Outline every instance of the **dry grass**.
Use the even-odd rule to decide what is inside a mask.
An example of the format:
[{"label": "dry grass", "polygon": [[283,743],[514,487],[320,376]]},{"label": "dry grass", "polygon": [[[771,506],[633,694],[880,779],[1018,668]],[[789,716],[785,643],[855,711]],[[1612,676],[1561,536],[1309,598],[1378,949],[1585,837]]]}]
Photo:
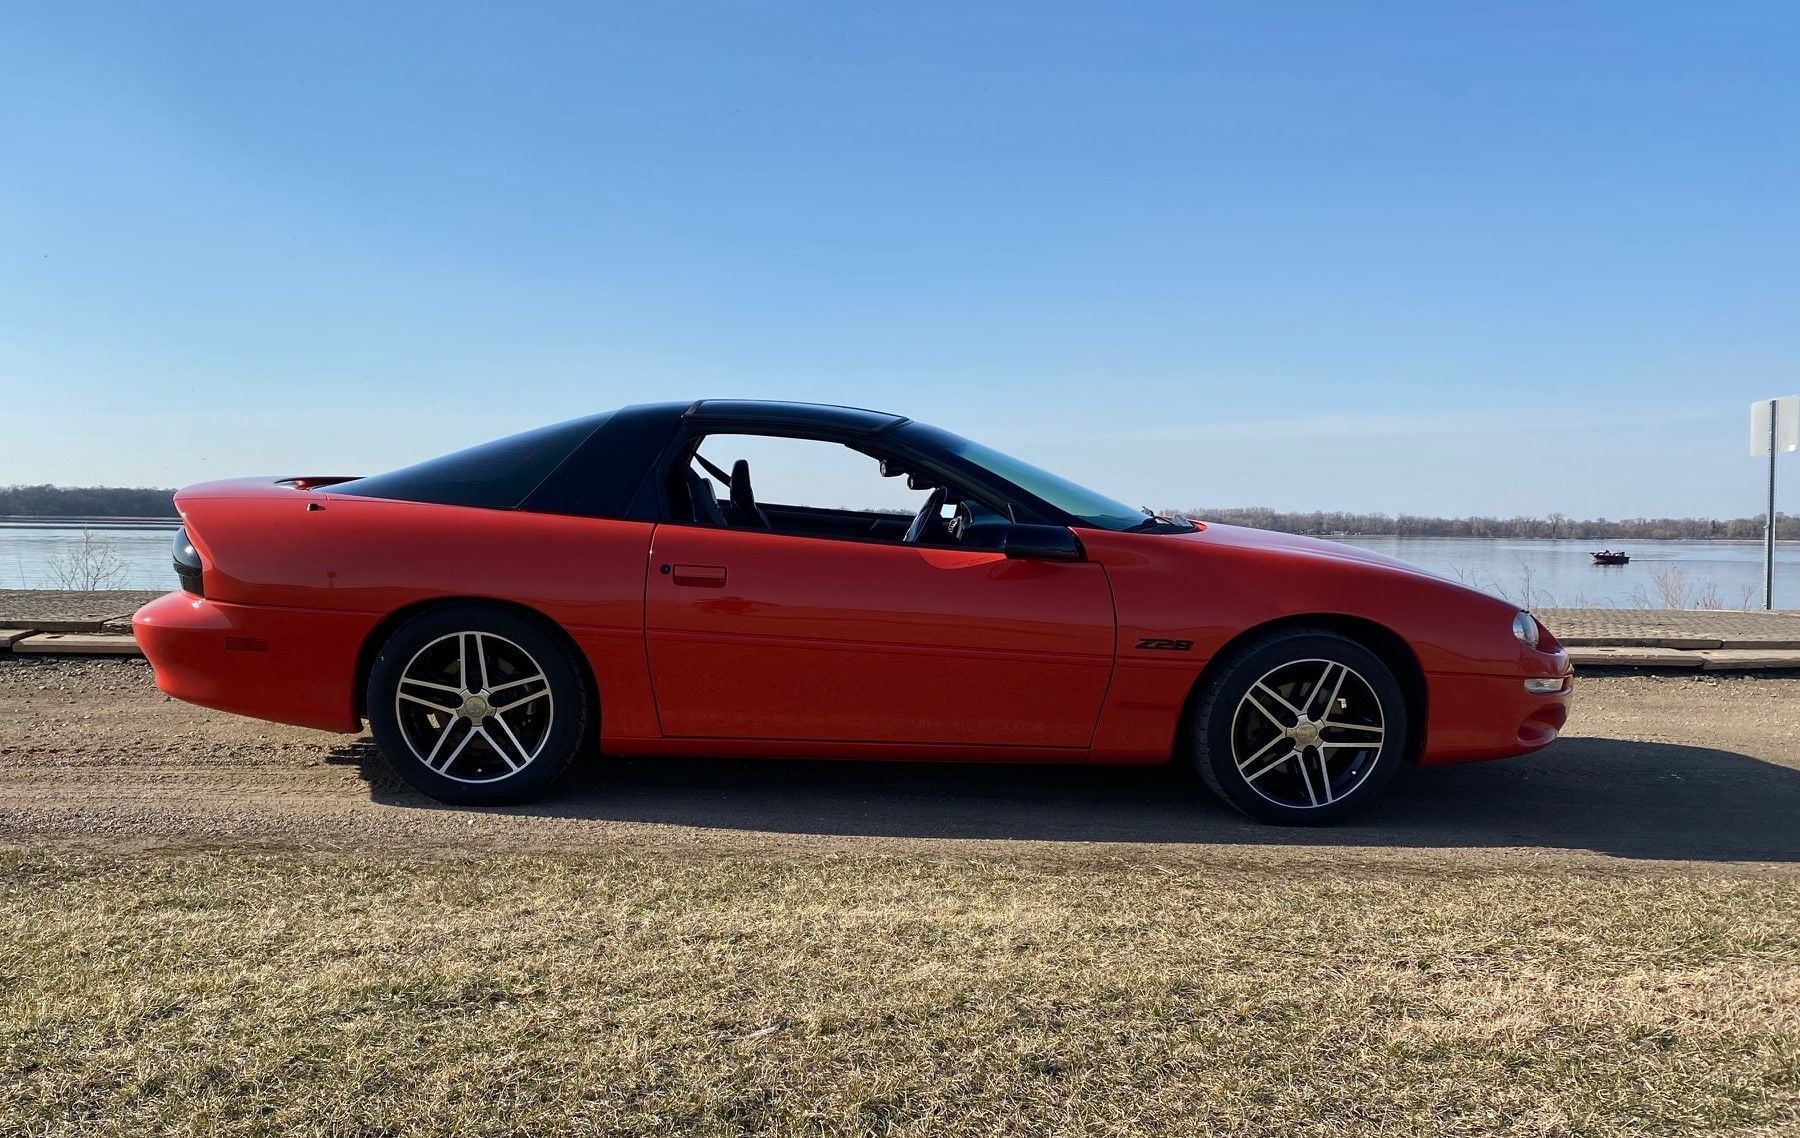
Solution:
[{"label": "dry grass", "polygon": [[1656,1134],[1780,1129],[1800,1124],[1800,882],[1790,875],[1422,874],[1258,869],[1254,862],[1172,871],[1145,860],[1070,865],[822,855],[816,859],[579,856],[395,863],[202,853],[141,859],[13,852],[0,860],[0,1133],[739,1134]]}]

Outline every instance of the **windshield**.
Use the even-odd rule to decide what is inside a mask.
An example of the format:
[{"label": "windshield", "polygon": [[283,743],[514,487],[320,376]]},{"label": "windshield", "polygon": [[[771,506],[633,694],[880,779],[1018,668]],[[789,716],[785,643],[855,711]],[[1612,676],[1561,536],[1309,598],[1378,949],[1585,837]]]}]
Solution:
[{"label": "windshield", "polygon": [[1148,511],[1130,506],[979,443],[933,428],[933,441],[938,447],[1014,485],[1055,508],[1093,527],[1118,531],[1148,529],[1153,520]]}]

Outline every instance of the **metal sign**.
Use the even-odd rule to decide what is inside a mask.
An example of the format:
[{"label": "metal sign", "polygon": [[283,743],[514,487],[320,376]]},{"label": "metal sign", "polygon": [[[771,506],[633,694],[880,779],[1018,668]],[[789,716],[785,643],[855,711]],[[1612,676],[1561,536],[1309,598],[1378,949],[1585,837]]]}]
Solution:
[{"label": "metal sign", "polygon": [[1752,456],[1766,457],[1775,452],[1794,452],[1800,445],[1800,394],[1769,400],[1761,400],[1751,404],[1750,442]]},{"label": "metal sign", "polygon": [[1753,456],[1768,458],[1767,495],[1764,543],[1764,610],[1772,609],[1776,528],[1778,516],[1776,510],[1776,454],[1783,452],[1793,452],[1800,443],[1800,396],[1785,396],[1751,404],[1751,452]]}]

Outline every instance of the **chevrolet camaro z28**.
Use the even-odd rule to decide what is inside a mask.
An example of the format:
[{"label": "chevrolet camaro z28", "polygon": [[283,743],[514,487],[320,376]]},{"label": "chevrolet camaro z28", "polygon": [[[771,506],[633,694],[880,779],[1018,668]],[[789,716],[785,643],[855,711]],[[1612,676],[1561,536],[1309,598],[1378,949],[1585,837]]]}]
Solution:
[{"label": "chevrolet camaro z28", "polygon": [[[427,795],[458,804],[510,804],[547,793],[578,754],[800,757],[1189,765],[1225,801],[1264,822],[1328,822],[1376,798],[1400,768],[1520,755],[1551,743],[1564,723],[1572,685],[1568,655],[1535,617],[1511,604],[1390,559],[1337,543],[1157,516],[1122,504],[963,437],[897,415],[811,404],[708,400],[635,406],[561,423],[373,477],[273,477],[204,483],[179,491],[175,566],[181,587],[137,612],[133,627],[163,692],[210,708],[343,733],[369,728],[395,771]],[[785,482],[760,496],[755,480]]]}]

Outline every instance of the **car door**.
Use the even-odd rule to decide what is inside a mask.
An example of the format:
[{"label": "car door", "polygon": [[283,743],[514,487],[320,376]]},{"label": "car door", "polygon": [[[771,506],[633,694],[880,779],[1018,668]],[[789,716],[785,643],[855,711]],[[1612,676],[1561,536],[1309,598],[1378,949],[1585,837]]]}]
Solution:
[{"label": "car door", "polygon": [[668,737],[1083,748],[1091,739],[1113,666],[1114,610],[1104,569],[1087,562],[1011,559],[997,552],[666,523],[653,532],[645,614],[647,648],[661,729]]}]

